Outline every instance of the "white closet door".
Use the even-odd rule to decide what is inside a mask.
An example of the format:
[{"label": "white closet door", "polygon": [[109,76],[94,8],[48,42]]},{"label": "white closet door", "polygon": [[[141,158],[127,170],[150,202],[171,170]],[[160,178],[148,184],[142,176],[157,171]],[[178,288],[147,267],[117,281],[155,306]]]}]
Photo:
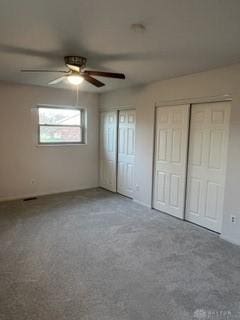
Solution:
[{"label": "white closet door", "polygon": [[132,198],[133,196],[134,185],[135,163],[135,134],[136,114],[135,110],[128,110],[124,111],[120,111],[119,114],[118,142],[118,167],[117,190],[119,193]]},{"label": "white closet door", "polygon": [[215,103],[197,104],[192,107],[189,154],[187,193],[186,216],[187,220],[205,227],[217,232],[221,231],[223,212],[223,204],[225,177],[228,137],[228,132],[230,112],[230,106],[228,102],[219,102]]},{"label": "white closet door", "polygon": [[111,191],[116,192],[116,160],[117,156],[116,152],[117,142],[117,111],[112,111],[110,112],[102,112],[100,116],[100,186]]},{"label": "white closet door", "polygon": [[170,107],[163,107],[157,108],[156,115],[155,150],[154,177],[153,207],[159,210],[180,218],[184,219],[184,209],[185,189],[186,177],[187,155],[188,139],[189,115],[190,105],[180,105],[182,106]]}]

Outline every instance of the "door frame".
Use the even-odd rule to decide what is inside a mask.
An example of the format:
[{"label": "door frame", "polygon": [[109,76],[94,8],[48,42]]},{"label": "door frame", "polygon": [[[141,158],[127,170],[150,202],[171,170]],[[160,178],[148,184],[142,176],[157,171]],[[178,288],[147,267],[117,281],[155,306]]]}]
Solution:
[{"label": "door frame", "polygon": [[[189,164],[189,158],[190,136],[190,127],[191,123],[192,109],[195,104],[213,103],[220,102],[232,102],[232,96],[227,94],[226,95],[220,96],[207,97],[199,98],[193,98],[185,99],[173,100],[161,101],[159,104],[155,103],[154,108],[154,115],[153,138],[153,146],[152,169],[152,182],[151,189],[152,187],[151,194],[151,209],[161,212],[153,207],[154,203],[154,197],[155,175],[155,170],[156,140],[157,118],[157,109],[167,107],[176,107],[185,104],[189,104],[189,122],[188,126],[187,145],[187,154],[185,170],[185,176],[186,180],[184,188],[184,203],[183,207],[184,211],[183,219],[174,216],[167,213],[164,213],[174,218],[184,221],[189,222],[186,219],[186,211],[187,191],[187,187],[188,181],[187,177]],[[207,229],[203,226],[199,226],[201,227]],[[230,117],[231,115],[231,110],[230,111]],[[229,107],[231,108],[231,103]],[[210,230],[211,232],[215,231]],[[225,181],[226,183],[226,176]],[[225,189],[225,182],[224,187]],[[226,165],[227,167],[227,162]]]}]

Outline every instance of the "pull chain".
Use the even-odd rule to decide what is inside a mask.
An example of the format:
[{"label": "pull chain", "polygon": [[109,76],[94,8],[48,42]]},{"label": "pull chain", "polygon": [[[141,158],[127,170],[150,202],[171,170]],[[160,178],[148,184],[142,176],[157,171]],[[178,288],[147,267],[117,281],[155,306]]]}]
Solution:
[{"label": "pull chain", "polygon": [[76,101],[74,102],[73,100],[73,104],[74,106],[74,103],[76,108],[79,104],[79,86],[78,85],[73,87],[73,92],[75,96],[75,99],[72,99]]},{"label": "pull chain", "polygon": [[76,93],[76,106],[79,106],[79,87],[77,84]]}]

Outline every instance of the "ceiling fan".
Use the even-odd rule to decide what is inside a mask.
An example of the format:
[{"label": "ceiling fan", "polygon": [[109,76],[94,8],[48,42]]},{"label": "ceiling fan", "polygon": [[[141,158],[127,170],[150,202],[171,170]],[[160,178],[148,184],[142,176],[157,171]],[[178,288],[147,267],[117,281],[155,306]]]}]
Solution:
[{"label": "ceiling fan", "polygon": [[63,75],[52,81],[47,84],[54,85],[63,81],[66,79],[71,83],[75,85],[79,85],[83,80],[85,80],[93,85],[97,87],[101,87],[105,85],[104,83],[96,79],[92,76],[104,77],[120,79],[125,79],[125,75],[121,73],[115,73],[98,71],[90,70],[85,70],[87,61],[86,57],[76,56],[65,56],[64,59],[65,64],[68,69],[67,71],[60,70],[21,70],[21,72],[45,72],[62,73]]}]

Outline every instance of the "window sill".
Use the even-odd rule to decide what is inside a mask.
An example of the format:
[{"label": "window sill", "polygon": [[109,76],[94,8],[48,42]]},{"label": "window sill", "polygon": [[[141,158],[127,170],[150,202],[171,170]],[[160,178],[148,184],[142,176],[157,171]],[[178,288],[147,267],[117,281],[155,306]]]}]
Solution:
[{"label": "window sill", "polygon": [[56,144],[52,143],[54,144],[37,144],[36,147],[63,147],[76,146],[74,147],[81,146],[87,146],[87,143],[76,143]]}]

